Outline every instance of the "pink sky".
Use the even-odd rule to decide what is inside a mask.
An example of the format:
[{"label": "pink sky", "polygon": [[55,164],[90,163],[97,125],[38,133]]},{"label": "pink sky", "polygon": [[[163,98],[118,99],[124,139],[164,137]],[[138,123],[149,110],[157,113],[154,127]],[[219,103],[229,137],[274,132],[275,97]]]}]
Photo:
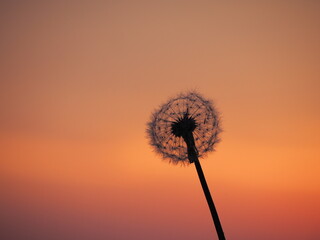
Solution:
[{"label": "pink sky", "polygon": [[11,240],[42,239],[54,240],[129,239],[204,239],[217,239],[209,211],[194,166],[182,167],[171,165],[152,152],[145,134],[146,125],[153,110],[167,99],[182,91],[194,89],[213,100],[222,115],[224,132],[216,151],[201,162],[228,240],[320,240],[319,224],[320,220],[320,69],[320,1],[176,1],[139,1],[0,1],[0,50],[0,111],[0,183],[1,239]]}]

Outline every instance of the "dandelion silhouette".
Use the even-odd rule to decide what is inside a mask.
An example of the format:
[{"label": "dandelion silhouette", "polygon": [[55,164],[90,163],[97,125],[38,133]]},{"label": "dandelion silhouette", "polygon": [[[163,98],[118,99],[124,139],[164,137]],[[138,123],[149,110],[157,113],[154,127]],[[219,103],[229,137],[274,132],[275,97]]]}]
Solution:
[{"label": "dandelion silhouette", "polygon": [[147,131],[150,141],[150,143],[163,158],[174,164],[181,164],[185,165],[194,163],[207,201],[219,239],[220,240],[225,240],[225,238],[219,218],[208,187],[198,158],[204,157],[208,151],[213,151],[215,146],[219,141],[219,133],[221,132],[219,116],[211,101],[206,100],[199,94],[194,91],[189,93],[183,93],[163,104],[158,110],[153,113],[151,121],[149,122]]}]

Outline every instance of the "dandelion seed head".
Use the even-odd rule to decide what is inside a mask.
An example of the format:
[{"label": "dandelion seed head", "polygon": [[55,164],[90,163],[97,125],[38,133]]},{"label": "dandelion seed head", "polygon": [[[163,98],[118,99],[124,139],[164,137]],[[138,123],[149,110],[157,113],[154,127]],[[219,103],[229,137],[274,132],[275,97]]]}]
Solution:
[{"label": "dandelion seed head", "polygon": [[212,103],[212,102],[205,99],[197,92],[190,92],[186,93],[182,93],[176,97],[171,99],[152,114],[151,120],[148,124],[147,132],[150,143],[154,148],[156,152],[160,154],[163,158],[174,164],[178,164],[179,163],[184,165],[189,164],[188,157],[187,145],[184,139],[186,134],[192,133],[194,139],[194,143],[197,150],[197,154],[199,158],[203,157],[208,152],[213,151],[215,146],[219,141],[219,134],[221,131],[219,115]]}]

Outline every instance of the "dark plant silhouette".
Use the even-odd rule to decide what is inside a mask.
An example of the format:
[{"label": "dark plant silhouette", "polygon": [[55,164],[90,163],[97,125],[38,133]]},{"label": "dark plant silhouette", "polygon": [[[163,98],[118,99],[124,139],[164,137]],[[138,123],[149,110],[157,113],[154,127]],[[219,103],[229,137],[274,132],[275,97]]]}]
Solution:
[{"label": "dark plant silhouette", "polygon": [[155,149],[164,159],[168,159],[172,163],[176,164],[180,163],[184,165],[194,163],[206,198],[209,206],[219,239],[224,240],[225,238],[219,218],[208,187],[199,160],[202,157],[209,151],[213,151],[215,146],[219,141],[219,133],[221,132],[219,116],[211,101],[206,100],[199,94],[195,92],[188,92],[190,93],[181,94],[161,106],[158,110],[153,113],[151,121],[149,122],[147,131],[151,144]]}]

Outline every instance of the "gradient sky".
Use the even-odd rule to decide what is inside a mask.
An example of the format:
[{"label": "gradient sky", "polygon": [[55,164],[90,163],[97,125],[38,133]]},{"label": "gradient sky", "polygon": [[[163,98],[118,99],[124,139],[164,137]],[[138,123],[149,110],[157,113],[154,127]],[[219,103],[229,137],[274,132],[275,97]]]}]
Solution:
[{"label": "gradient sky", "polygon": [[84,240],[165,239],[202,240],[217,239],[209,211],[194,166],[182,167],[168,164],[153,152],[146,139],[145,128],[151,112],[168,98],[182,91],[195,89],[215,102],[222,115],[224,131],[216,152],[202,160],[202,166],[215,202],[228,240],[320,240],[320,67],[320,2],[311,0],[298,1],[181,1],[171,0],[151,1],[17,1],[1,0],[0,5],[0,184],[0,238],[6,240]]}]

